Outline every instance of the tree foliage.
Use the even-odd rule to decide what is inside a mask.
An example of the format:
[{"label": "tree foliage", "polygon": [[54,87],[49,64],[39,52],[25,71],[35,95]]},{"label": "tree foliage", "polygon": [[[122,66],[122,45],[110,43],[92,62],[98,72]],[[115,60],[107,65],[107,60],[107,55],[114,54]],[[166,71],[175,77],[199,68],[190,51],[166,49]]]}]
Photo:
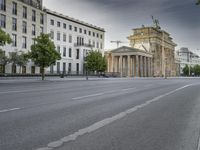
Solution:
[{"label": "tree foliage", "polygon": [[12,41],[9,34],[5,34],[7,33],[5,32],[0,28],[0,46],[5,46],[6,44],[10,44]]},{"label": "tree foliage", "polygon": [[94,71],[100,72],[104,72],[106,70],[107,66],[106,60],[104,56],[103,56],[101,52],[97,51],[90,51],[87,57],[86,58],[87,65],[86,66],[88,70],[89,71],[96,72]]},{"label": "tree foliage", "polygon": [[197,0],[196,5],[200,5],[200,0]]},{"label": "tree foliage", "polygon": [[189,67],[190,66],[186,65],[185,66],[183,69],[183,74],[186,76],[190,75],[189,74]]},{"label": "tree foliage", "polygon": [[35,64],[41,67],[42,73],[42,80],[44,80],[44,68],[48,67],[56,62],[56,60],[62,59],[61,58],[60,53],[56,51],[56,49],[54,43],[50,40],[49,35],[50,34],[44,34],[42,33],[41,35],[34,39],[36,44],[33,44],[31,47],[31,51],[29,52],[29,56]]},{"label": "tree foliage", "polygon": [[6,56],[5,51],[4,51],[0,49],[0,64],[6,65],[9,61],[9,58]]}]

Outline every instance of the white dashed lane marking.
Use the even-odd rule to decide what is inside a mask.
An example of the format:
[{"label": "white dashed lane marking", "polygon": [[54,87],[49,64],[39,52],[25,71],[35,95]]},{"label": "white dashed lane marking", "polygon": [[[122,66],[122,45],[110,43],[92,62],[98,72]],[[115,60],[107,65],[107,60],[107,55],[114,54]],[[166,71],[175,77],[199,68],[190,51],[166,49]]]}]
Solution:
[{"label": "white dashed lane marking", "polygon": [[[169,95],[174,93],[178,91],[187,87],[191,86],[192,85],[187,85],[176,89],[172,91],[156,97],[152,99],[147,101],[144,103],[131,108],[124,111],[114,116],[107,118],[106,118],[87,127],[79,130],[76,132],[70,135],[64,137],[56,141],[50,142],[46,147],[35,149],[38,150],[52,150],[62,146],[65,143],[76,140],[79,137],[97,130],[116,121],[125,117],[129,114],[130,114],[146,106],[147,106],[153,102],[159,101],[162,98]],[[92,95],[87,95],[90,96]],[[102,92],[101,94],[103,94]]]},{"label": "white dashed lane marking", "polygon": [[0,113],[4,113],[12,111],[20,110],[22,108],[11,108],[13,109],[8,109],[0,110]]}]

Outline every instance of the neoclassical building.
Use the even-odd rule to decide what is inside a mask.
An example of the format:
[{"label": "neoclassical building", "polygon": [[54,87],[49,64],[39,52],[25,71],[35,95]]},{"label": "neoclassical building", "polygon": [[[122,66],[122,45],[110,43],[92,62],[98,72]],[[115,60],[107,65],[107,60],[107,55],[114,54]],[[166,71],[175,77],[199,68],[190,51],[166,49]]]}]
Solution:
[{"label": "neoclassical building", "polygon": [[170,36],[170,34],[163,30],[157,25],[153,27],[145,27],[143,26],[140,28],[133,29],[133,34],[128,37],[130,41],[130,46],[134,48],[141,49],[145,51],[149,52],[153,54],[152,65],[153,76],[160,77],[165,76],[169,77],[170,76],[176,76],[176,71],[175,56],[175,47],[177,46],[173,41],[173,40]]},{"label": "neoclassical building", "polygon": [[150,52],[146,52],[142,50],[134,48],[124,46],[110,51],[105,52],[105,55],[107,59],[108,66],[107,71],[110,72],[119,72],[121,77],[148,77],[152,76],[152,55]]}]

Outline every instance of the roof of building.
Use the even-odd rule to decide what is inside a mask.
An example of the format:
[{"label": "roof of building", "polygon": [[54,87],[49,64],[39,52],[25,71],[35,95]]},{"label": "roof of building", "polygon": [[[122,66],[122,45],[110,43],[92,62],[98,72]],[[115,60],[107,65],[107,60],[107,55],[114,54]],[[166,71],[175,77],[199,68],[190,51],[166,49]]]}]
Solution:
[{"label": "roof of building", "polygon": [[122,46],[122,47],[117,48],[110,51],[111,52],[113,53],[122,52],[121,50],[123,50],[125,52],[139,52],[143,53],[152,54],[150,52],[146,52],[146,51],[134,48],[126,46]]},{"label": "roof of building", "polygon": [[94,25],[84,22],[74,18],[70,17],[66,15],[64,15],[60,13],[53,11],[49,9],[45,8],[44,11],[48,14],[55,15],[53,16],[59,17],[63,19],[65,19],[81,25],[91,28],[98,30],[102,32],[105,32],[105,29],[103,28],[98,27]]}]

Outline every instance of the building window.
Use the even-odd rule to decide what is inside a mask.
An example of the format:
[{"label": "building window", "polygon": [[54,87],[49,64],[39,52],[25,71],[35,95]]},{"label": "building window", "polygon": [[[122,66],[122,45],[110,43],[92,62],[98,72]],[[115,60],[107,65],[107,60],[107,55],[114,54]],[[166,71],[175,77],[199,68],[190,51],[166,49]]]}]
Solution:
[{"label": "building window", "polygon": [[79,63],[76,63],[76,71],[78,75],[79,73]]},{"label": "building window", "polygon": [[68,65],[68,72],[70,75],[71,71],[72,65],[70,62]]},{"label": "building window", "polygon": [[77,27],[74,27],[74,31],[77,32]]},{"label": "building window", "polygon": [[22,48],[27,48],[27,39],[24,35],[22,38]]},{"label": "building window", "polygon": [[16,18],[12,18],[12,29],[13,31],[17,31],[17,19]]},{"label": "building window", "polygon": [[40,24],[44,24],[44,14],[41,13],[40,16]]},{"label": "building window", "polygon": [[63,62],[63,74],[66,74],[66,64],[67,63]]},{"label": "building window", "polygon": [[64,32],[63,37],[63,41],[66,42],[66,34]]},{"label": "building window", "polygon": [[27,19],[27,7],[23,6],[23,18]]},{"label": "building window", "polygon": [[63,57],[66,57],[66,47],[63,47]]},{"label": "building window", "polygon": [[60,52],[60,46],[57,46],[57,50],[59,54]]},{"label": "building window", "polygon": [[17,46],[17,35],[16,34],[12,34],[12,46],[15,47]]},{"label": "building window", "polygon": [[95,41],[93,41],[93,47],[95,47]]},{"label": "building window", "polygon": [[50,38],[53,39],[54,39],[54,31],[51,31],[50,34]]},{"label": "building window", "polygon": [[34,10],[32,10],[32,21],[34,21],[35,23],[36,19],[36,11]]},{"label": "building window", "polygon": [[35,36],[36,34],[36,28],[35,24],[32,24],[32,35]]},{"label": "building window", "polygon": [[72,35],[69,35],[69,43],[72,43]]},{"label": "building window", "polygon": [[57,32],[57,40],[60,41],[60,32]]},{"label": "building window", "polygon": [[4,0],[0,0],[0,10],[5,11],[6,11],[6,1]]},{"label": "building window", "polygon": [[58,20],[57,24],[57,27],[60,27],[60,22]]},{"label": "building window", "polygon": [[31,66],[31,74],[35,74],[35,66]]},{"label": "building window", "polygon": [[40,27],[40,34],[43,33],[44,33],[44,28],[42,27]]},{"label": "building window", "polygon": [[66,27],[66,23],[63,23],[63,28],[66,29],[67,25]]},{"label": "building window", "polygon": [[59,75],[60,71],[60,62],[57,62],[57,72]]},{"label": "building window", "polygon": [[97,34],[97,38],[99,38],[99,34],[97,32],[96,36]]},{"label": "building window", "polygon": [[95,47],[99,48],[99,42],[97,42],[97,46]]},{"label": "building window", "polygon": [[22,23],[22,31],[23,33],[27,33],[27,24],[24,20]]},{"label": "building window", "polygon": [[73,49],[69,48],[69,56],[71,59],[72,55],[72,50]]},{"label": "building window", "polygon": [[82,29],[80,28],[79,27],[79,32],[82,33]]},{"label": "building window", "polygon": [[93,32],[93,37],[95,37],[95,32]]},{"label": "building window", "polygon": [[69,30],[72,30],[72,25],[69,25]]},{"label": "building window", "polygon": [[53,27],[54,25],[54,20],[52,19],[51,18],[50,23]]},{"label": "building window", "polygon": [[77,49],[76,52],[76,59],[79,59],[79,49]]},{"label": "building window", "polygon": [[91,35],[91,31],[88,32],[89,36]]},{"label": "building window", "polygon": [[103,44],[101,42],[100,47],[102,50],[103,48]]},{"label": "building window", "polygon": [[1,17],[0,20],[0,27],[5,28],[6,28],[6,16],[2,14],[0,16]]},{"label": "building window", "polygon": [[87,30],[84,30],[84,34],[87,34]]},{"label": "building window", "polygon": [[18,3],[14,2],[12,4],[12,13],[13,15],[17,15],[17,4]]},{"label": "building window", "polygon": [[102,33],[100,36],[101,40],[103,37]]}]

